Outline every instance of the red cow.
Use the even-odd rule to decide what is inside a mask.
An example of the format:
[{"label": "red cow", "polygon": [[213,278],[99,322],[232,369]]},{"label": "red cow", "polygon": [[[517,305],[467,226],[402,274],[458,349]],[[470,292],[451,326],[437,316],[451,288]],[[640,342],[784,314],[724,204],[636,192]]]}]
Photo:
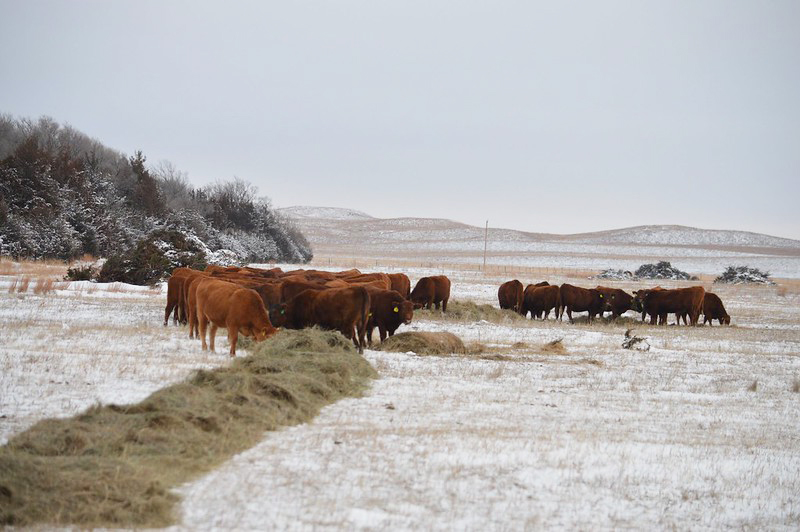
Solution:
[{"label": "red cow", "polygon": [[555,318],[559,317],[562,305],[560,290],[558,286],[547,286],[528,285],[525,289],[522,308],[522,313],[525,317],[530,310],[532,320],[538,318],[547,319],[551,310],[555,309]]},{"label": "red cow", "polygon": [[411,292],[409,298],[414,305],[414,308],[423,308],[430,309],[432,304],[438,311],[441,302],[442,308],[442,312],[446,312],[447,305],[450,295],[451,284],[450,279],[443,275],[438,276],[424,277],[420,279],[415,287]]},{"label": "red cow", "polygon": [[564,310],[566,310],[570,323],[574,323],[572,316],[572,312],[588,312],[588,320],[591,324],[597,314],[601,312],[605,306],[604,297],[602,293],[595,289],[586,289],[565,283],[561,285],[560,290],[562,309],[559,314],[559,319],[562,318]]},{"label": "red cow", "polygon": [[515,279],[501,284],[498,290],[499,307],[502,309],[510,309],[518,313],[522,313],[522,307],[524,290],[521,282]]},{"label": "red cow", "polygon": [[209,335],[211,352],[215,350],[215,337],[218,326],[227,328],[231,357],[235,356],[238,333],[254,337],[256,341],[262,341],[276,332],[269,319],[266,308],[256,292],[229,282],[208,278],[198,281],[196,293],[196,308],[203,350],[207,349],[206,332],[209,323],[211,327]]}]

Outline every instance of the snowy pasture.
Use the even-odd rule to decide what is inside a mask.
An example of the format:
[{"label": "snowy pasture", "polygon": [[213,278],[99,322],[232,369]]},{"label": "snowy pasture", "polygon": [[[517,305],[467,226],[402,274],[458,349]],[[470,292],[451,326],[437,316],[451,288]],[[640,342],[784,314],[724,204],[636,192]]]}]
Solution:
[{"label": "snowy pasture", "polygon": [[[653,327],[639,323],[630,311],[620,323],[460,322],[444,319],[416,320],[404,330],[450,331],[483,350],[480,355],[435,357],[367,350],[366,357],[380,374],[364,397],[344,400],[325,408],[313,422],[265,434],[262,442],[215,471],[179,488],[183,501],[176,530],[219,529],[431,529],[435,530],[740,528],[796,530],[800,525],[800,342],[800,294],[793,283],[770,286],[710,286],[722,297],[733,320],[731,327]],[[222,334],[216,354],[203,352],[182,327],[162,327],[165,291],[119,285],[111,287],[74,282],[37,295],[32,282],[24,291],[17,275],[0,276],[0,442],[46,417],[73,415],[94,404],[137,402],[159,388],[187,377],[193,369],[228,364],[226,340]],[[447,272],[453,281],[453,299],[495,304],[497,286],[506,279],[467,271]],[[652,345],[645,353],[620,347],[628,327]],[[595,281],[555,276],[550,281],[592,286]],[[544,344],[561,338],[564,353],[548,353]],[[412,282],[422,275],[443,271],[408,270]],[[606,282],[630,290],[642,283]],[[684,286],[690,283],[666,282],[664,286]]]}]

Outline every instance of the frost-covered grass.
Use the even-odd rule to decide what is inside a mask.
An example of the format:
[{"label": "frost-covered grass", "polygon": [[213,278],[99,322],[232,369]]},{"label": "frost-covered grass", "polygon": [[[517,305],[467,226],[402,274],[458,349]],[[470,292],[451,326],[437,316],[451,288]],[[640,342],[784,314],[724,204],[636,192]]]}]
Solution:
[{"label": "frost-covered grass", "polygon": [[[732,318],[733,327],[659,327],[640,324],[632,311],[621,322],[563,323],[554,321],[417,319],[399,331],[448,331],[496,356],[424,356],[368,350],[365,355],[381,376],[363,398],[344,400],[325,408],[313,422],[265,435],[262,442],[209,474],[181,488],[181,529],[258,529],[267,526],[277,529],[507,529],[540,528],[596,529],[709,528],[794,529],[800,526],[799,425],[795,422],[800,402],[800,289],[793,283],[776,286],[705,286],[722,297]],[[94,291],[61,290],[45,295],[7,291],[7,277],[0,280],[0,435],[4,440],[44,417],[72,415],[97,402],[131,403],[166,385],[184,379],[193,368],[228,364],[228,357],[206,353],[178,327],[162,327],[165,292],[138,291],[111,297],[98,286]],[[496,305],[497,287],[508,276],[456,270],[446,272],[453,281],[452,300]],[[624,350],[621,346],[627,327],[652,345],[648,352]],[[554,273],[550,278],[519,279],[525,284],[542,280],[592,286],[597,282]],[[412,281],[447,268],[408,269]],[[643,282],[603,282],[631,291]],[[564,350],[549,353],[543,346],[560,338]],[[691,284],[667,281],[664,287]]]}]

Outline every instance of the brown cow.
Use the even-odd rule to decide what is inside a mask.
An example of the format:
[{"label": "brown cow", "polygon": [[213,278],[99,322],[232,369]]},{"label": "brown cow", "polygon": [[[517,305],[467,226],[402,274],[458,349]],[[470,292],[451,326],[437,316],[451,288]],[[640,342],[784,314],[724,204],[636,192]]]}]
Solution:
[{"label": "brown cow", "polygon": [[[612,313],[611,319],[614,320],[629,310],[633,307],[633,297],[622,289],[600,286],[595,288],[603,294],[605,302],[605,306],[603,310],[610,310]],[[600,316],[602,317],[603,311],[601,311]]]},{"label": "brown cow", "polygon": [[348,276],[341,279],[352,285],[369,283],[373,286],[379,286],[379,287],[387,290],[391,289],[392,284],[390,278],[387,274],[378,272],[378,273],[361,274],[353,276]]},{"label": "brown cow", "polygon": [[325,284],[317,282],[311,282],[299,279],[295,276],[282,280],[280,291],[280,302],[286,302],[292,299],[300,293],[309,289],[317,291],[328,289]]},{"label": "brown cow", "polygon": [[560,290],[559,286],[544,286],[528,285],[524,292],[522,308],[522,315],[526,316],[529,311],[531,314],[531,319],[547,319],[551,310],[555,309],[555,318],[559,317],[562,305]]},{"label": "brown cow", "polygon": [[367,320],[370,308],[370,297],[366,288],[358,286],[343,288],[333,288],[319,291],[311,289],[302,291],[290,300],[270,308],[270,316],[276,326],[284,326],[291,329],[299,329],[316,325],[326,329],[339,330],[343,335],[352,340],[361,354],[366,343],[365,337]]},{"label": "brown cow", "polygon": [[446,312],[447,305],[450,295],[451,282],[445,275],[422,277],[408,296],[414,305],[414,308],[422,308],[431,309],[432,304],[438,310],[441,302],[442,308],[442,312]]},{"label": "brown cow", "polygon": [[641,290],[637,292],[637,296],[642,302],[643,313],[649,314],[651,318],[650,323],[655,325],[657,317],[660,324],[666,324],[668,313],[674,313],[680,317],[685,314],[689,316],[691,325],[697,325],[703,305],[705,290],[700,285],[695,287],[661,290]]},{"label": "brown cow", "polygon": [[189,268],[181,267],[174,269],[170,277],[167,282],[167,302],[165,310],[164,326],[167,326],[170,313],[174,313],[173,319],[176,326],[180,322],[185,324],[187,320],[183,300],[183,285],[184,279],[190,275],[192,270]]},{"label": "brown cow", "polygon": [[524,288],[522,284],[519,280],[514,279],[501,284],[498,290],[498,295],[499,307],[502,309],[510,309],[517,313],[522,313]]},{"label": "brown cow", "polygon": [[387,336],[392,336],[401,324],[410,324],[413,318],[413,304],[407,300],[398,292],[394,290],[384,290],[376,288],[367,287],[370,297],[370,311],[366,327],[367,343],[372,346],[372,333],[374,328],[378,326],[381,343],[385,340]]},{"label": "brown cow", "polygon": [[563,317],[564,310],[566,310],[570,323],[574,323],[572,316],[572,311],[581,312],[586,311],[588,314],[588,320],[591,324],[595,317],[605,306],[604,297],[602,293],[595,289],[586,289],[565,283],[560,286],[561,301],[562,307],[559,313],[559,320]]},{"label": "brown cow", "polygon": [[254,291],[229,282],[208,278],[199,280],[196,292],[196,309],[199,325],[199,332],[202,339],[202,348],[207,350],[206,337],[206,328],[211,325],[209,335],[211,352],[215,351],[215,337],[218,326],[227,328],[231,357],[235,356],[238,333],[253,337],[257,341],[261,341],[274,334],[277,330],[272,326],[266,309],[258,294]]},{"label": "brown cow", "polygon": [[730,317],[726,311],[720,298],[716,294],[709,292],[705,292],[703,303],[704,326],[707,322],[711,325],[713,325],[713,320],[717,319],[721,325],[725,324],[730,326]]},{"label": "brown cow", "polygon": [[400,293],[405,299],[408,299],[410,294],[410,280],[406,274],[402,273],[393,273],[388,275],[391,282],[391,289],[396,291]]}]

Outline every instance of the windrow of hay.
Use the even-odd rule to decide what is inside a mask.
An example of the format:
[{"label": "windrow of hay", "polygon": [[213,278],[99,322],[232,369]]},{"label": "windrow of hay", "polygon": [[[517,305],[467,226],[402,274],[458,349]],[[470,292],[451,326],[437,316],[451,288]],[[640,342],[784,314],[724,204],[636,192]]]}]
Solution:
[{"label": "windrow of hay", "polygon": [[448,304],[447,310],[444,314],[440,310],[430,309],[432,310],[419,309],[414,311],[416,317],[422,319],[437,319],[453,321],[475,322],[483,320],[493,323],[499,323],[520,321],[525,319],[523,316],[509,309],[501,309],[496,306],[488,304],[477,304],[471,301],[451,301]]},{"label": "windrow of hay", "polygon": [[461,354],[467,354],[467,350],[464,344],[460,338],[452,333],[448,332],[419,332],[413,331],[395,334],[377,346],[377,350],[393,352],[412,352],[417,354],[432,355]]},{"label": "windrow of hay", "polygon": [[159,390],[137,405],[98,405],[73,418],[44,420],[0,447],[0,525],[77,525],[83,527],[161,527],[173,523],[176,497],[170,490],[257,443],[267,430],[308,421],[324,406],[343,397],[359,395],[377,373],[339,333],[313,330],[281,331],[268,341],[254,345],[251,356],[234,360],[229,367],[197,371],[188,381]]}]

